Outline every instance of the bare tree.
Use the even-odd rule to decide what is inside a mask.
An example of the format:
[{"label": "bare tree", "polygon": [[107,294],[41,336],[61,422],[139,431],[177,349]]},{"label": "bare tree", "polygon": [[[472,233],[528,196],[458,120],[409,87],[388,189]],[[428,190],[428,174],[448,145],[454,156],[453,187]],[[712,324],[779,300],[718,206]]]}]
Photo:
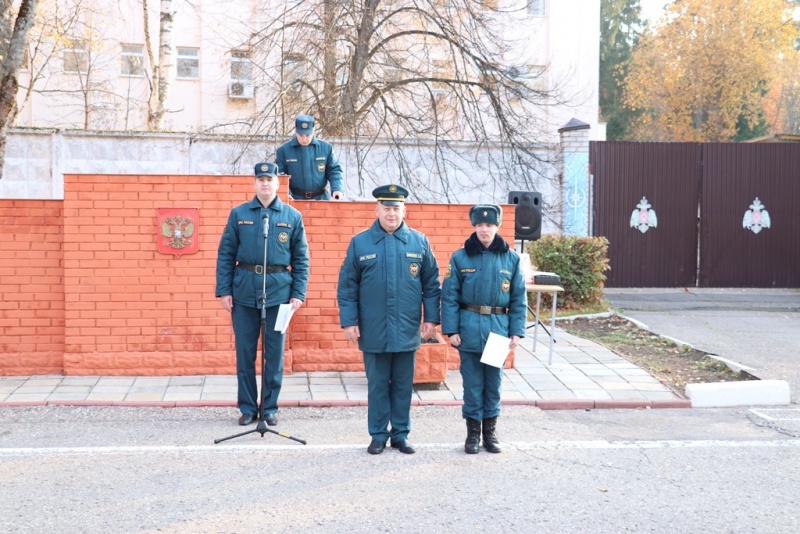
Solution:
[{"label": "bare tree", "polygon": [[[274,98],[259,99],[261,117],[278,116],[278,132],[290,133],[295,113],[314,113],[325,136],[354,138],[362,162],[377,143],[392,152],[390,164],[418,198],[451,200],[457,191],[478,187],[493,188],[501,178],[503,191],[511,184],[516,188],[534,189],[548,172],[549,152],[543,146],[553,141],[554,126],[548,122],[548,107],[570,104],[559,79],[550,71],[542,50],[530,50],[530,33],[518,31],[527,6],[523,3],[509,11],[498,10],[493,0],[305,0],[282,3],[282,13],[272,10],[245,45],[256,51],[254,62],[261,70],[262,95],[279,86]],[[433,144],[433,159],[413,154],[419,142]],[[438,177],[436,184],[421,178],[417,170],[423,166]],[[363,182],[370,166],[358,166],[359,180]],[[493,147],[478,157],[476,147]],[[257,128],[270,122],[263,119],[253,121]]]},{"label": "bare tree", "polygon": [[2,67],[0,74],[0,179],[2,175],[7,138],[8,128],[15,118],[18,110],[16,100],[19,87],[18,74],[23,61],[28,32],[34,23],[37,5],[37,0],[22,0],[15,17],[12,8],[13,0],[2,0],[3,13],[0,22],[0,63]]},{"label": "bare tree", "polygon": [[150,90],[150,96],[148,104],[148,130],[162,130],[166,111],[166,104],[169,94],[171,80],[173,48],[172,43],[172,28],[174,13],[172,6],[172,0],[160,0],[159,34],[158,49],[158,62],[155,61],[152,40],[149,29],[148,0],[142,0],[143,15],[144,19],[145,45],[152,70],[149,80]]},{"label": "bare tree", "polygon": [[116,126],[120,108],[147,108],[140,94],[117,94],[115,79],[120,73],[120,44],[101,30],[115,18],[113,8],[92,0],[52,0],[39,5],[36,22],[31,32],[26,65],[28,84],[21,86],[20,107],[25,106],[34,92],[50,100],[47,115],[37,121],[37,126],[110,129]]}]

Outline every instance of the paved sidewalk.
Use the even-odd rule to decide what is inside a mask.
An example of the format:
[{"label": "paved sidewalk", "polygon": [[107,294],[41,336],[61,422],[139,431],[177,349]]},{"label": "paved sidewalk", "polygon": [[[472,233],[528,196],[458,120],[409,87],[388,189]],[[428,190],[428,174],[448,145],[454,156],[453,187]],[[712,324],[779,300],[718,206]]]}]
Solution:
[{"label": "paved sidewalk", "polygon": [[[678,397],[647,372],[602,346],[571,335],[557,328],[552,365],[548,365],[548,336],[539,331],[537,347],[533,351],[533,331],[524,339],[516,354],[515,369],[506,369],[503,382],[502,399],[503,404],[524,404],[538,406],[543,409],[560,409],[690,407],[690,401]],[[234,375],[182,376],[81,376],[37,375],[33,376],[0,376],[0,406],[59,405],[200,406],[236,406],[236,379]],[[280,399],[280,406],[331,406],[366,405],[367,394],[366,375],[362,372],[303,372],[285,376]],[[462,386],[459,370],[448,371],[445,383],[439,384],[422,384],[415,387],[412,404],[461,404]]]}]

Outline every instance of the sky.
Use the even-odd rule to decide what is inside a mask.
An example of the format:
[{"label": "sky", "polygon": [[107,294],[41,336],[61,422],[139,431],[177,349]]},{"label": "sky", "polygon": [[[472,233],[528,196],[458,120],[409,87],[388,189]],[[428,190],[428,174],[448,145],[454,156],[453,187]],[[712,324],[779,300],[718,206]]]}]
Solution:
[{"label": "sky", "polygon": [[665,5],[671,1],[669,0],[640,0],[640,5],[642,9],[642,19],[654,21],[660,16]]}]

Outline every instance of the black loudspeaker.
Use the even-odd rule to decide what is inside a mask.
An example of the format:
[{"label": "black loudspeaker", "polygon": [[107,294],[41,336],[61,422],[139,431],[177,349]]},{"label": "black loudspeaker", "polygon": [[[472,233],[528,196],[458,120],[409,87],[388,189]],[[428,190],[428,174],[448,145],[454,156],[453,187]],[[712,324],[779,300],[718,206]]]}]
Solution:
[{"label": "black loudspeaker", "polygon": [[516,204],[515,231],[515,239],[527,241],[533,241],[538,240],[541,236],[541,222],[542,198],[540,192],[516,191],[510,191],[508,198],[508,204]]}]

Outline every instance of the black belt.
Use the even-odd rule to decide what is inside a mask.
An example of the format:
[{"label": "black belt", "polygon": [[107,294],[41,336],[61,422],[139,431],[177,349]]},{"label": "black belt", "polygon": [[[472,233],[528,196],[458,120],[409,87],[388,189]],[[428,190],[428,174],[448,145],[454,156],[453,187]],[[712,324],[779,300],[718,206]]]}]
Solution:
[{"label": "black belt", "polygon": [[241,262],[237,262],[236,266],[256,273],[256,274],[271,273],[275,273],[282,272],[287,270],[287,266],[277,265],[270,265],[266,266],[266,268],[261,265],[254,265]]},{"label": "black belt", "polygon": [[302,197],[306,199],[311,199],[323,194],[326,192],[327,188],[325,187],[317,191],[309,192],[299,190],[294,188],[290,186],[291,192],[296,195]]},{"label": "black belt", "polygon": [[507,314],[507,308],[499,307],[484,306],[480,306],[468,304],[461,304],[459,308],[479,313],[483,315],[498,314]]}]

